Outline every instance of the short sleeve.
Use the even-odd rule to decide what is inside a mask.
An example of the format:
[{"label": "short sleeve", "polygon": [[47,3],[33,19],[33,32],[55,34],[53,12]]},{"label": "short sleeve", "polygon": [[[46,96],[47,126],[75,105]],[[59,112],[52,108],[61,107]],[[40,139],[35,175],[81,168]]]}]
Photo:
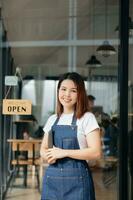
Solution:
[{"label": "short sleeve", "polygon": [[53,115],[51,115],[48,119],[44,127],[43,126],[43,131],[46,133],[48,133],[51,129],[57,117],[57,115],[55,114]]},{"label": "short sleeve", "polygon": [[86,135],[98,128],[99,128],[99,126],[95,117],[94,114],[88,112],[88,113],[85,114],[83,122],[83,127],[85,135]]}]

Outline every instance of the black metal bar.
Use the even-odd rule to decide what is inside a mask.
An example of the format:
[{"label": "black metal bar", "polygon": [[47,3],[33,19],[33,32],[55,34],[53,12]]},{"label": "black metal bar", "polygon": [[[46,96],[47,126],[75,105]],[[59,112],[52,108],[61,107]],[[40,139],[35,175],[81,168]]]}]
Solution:
[{"label": "black metal bar", "polygon": [[3,193],[2,197],[3,197],[4,200],[9,189],[13,178],[14,173],[13,171],[9,178],[7,184],[6,189]]},{"label": "black metal bar", "polygon": [[[4,152],[4,133],[3,135],[4,131],[4,117],[1,113],[2,113],[2,101],[4,97],[4,83],[5,67],[5,52],[6,54],[5,48],[1,45],[0,48],[0,134],[1,132],[0,137],[0,150],[1,154],[0,159],[0,178],[1,176],[0,181],[0,197],[3,198],[3,194],[5,189],[5,185],[6,181],[5,176],[6,176],[4,166],[4,161],[5,157]],[[0,30],[2,31],[1,33],[2,37],[0,38],[1,44],[5,41],[6,39],[6,33],[3,29],[2,21],[0,18]]]},{"label": "black metal bar", "polygon": [[[3,76],[2,78],[3,74],[3,70],[2,65],[3,67],[2,62],[2,48],[0,45],[0,133],[2,133],[3,129],[3,117],[1,113],[2,113],[2,101],[3,95],[2,97],[3,91],[3,85],[2,87],[3,81]],[[2,176],[2,146],[3,148],[2,141],[2,134],[0,134],[0,150],[1,154],[0,159],[0,176],[1,178]],[[2,198],[2,179],[0,178],[0,198]],[[0,18],[0,31],[2,28],[2,22]],[[2,42],[2,38],[0,38],[1,43]],[[0,34],[2,34],[1,32]]]},{"label": "black metal bar", "polygon": [[35,144],[33,142],[32,146],[33,150],[33,154],[32,157],[33,155],[32,160],[32,164],[35,165]]},{"label": "black metal bar", "polygon": [[120,35],[119,57],[119,99],[120,104],[119,111],[119,117],[120,115],[119,122],[120,129],[119,146],[119,200],[128,200],[128,44],[129,32],[128,27],[129,5],[129,0],[124,1],[120,0],[120,18],[119,16],[120,23],[120,27],[119,25],[120,31],[119,33]]}]

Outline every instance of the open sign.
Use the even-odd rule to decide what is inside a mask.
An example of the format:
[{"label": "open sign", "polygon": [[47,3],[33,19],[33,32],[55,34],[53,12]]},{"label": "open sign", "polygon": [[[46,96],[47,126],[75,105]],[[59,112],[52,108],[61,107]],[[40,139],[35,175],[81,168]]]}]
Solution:
[{"label": "open sign", "polygon": [[3,114],[8,115],[31,115],[31,109],[32,111],[31,107],[32,103],[30,100],[10,99],[4,99],[3,102]]}]

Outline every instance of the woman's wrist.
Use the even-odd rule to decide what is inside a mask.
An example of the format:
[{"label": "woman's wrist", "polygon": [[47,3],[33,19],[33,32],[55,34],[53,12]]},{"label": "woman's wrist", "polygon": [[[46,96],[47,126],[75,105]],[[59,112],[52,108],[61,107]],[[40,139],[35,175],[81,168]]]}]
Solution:
[{"label": "woman's wrist", "polygon": [[63,150],[64,152],[64,157],[69,157],[69,155],[68,150]]}]

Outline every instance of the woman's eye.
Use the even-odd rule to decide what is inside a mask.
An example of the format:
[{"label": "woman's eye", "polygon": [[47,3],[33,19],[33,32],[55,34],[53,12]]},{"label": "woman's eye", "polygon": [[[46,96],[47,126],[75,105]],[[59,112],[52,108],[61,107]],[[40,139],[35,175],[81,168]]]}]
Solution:
[{"label": "woman's eye", "polygon": [[73,93],[77,93],[77,90],[72,90]]},{"label": "woman's eye", "polygon": [[65,88],[61,88],[62,91],[66,91],[66,89]]}]

